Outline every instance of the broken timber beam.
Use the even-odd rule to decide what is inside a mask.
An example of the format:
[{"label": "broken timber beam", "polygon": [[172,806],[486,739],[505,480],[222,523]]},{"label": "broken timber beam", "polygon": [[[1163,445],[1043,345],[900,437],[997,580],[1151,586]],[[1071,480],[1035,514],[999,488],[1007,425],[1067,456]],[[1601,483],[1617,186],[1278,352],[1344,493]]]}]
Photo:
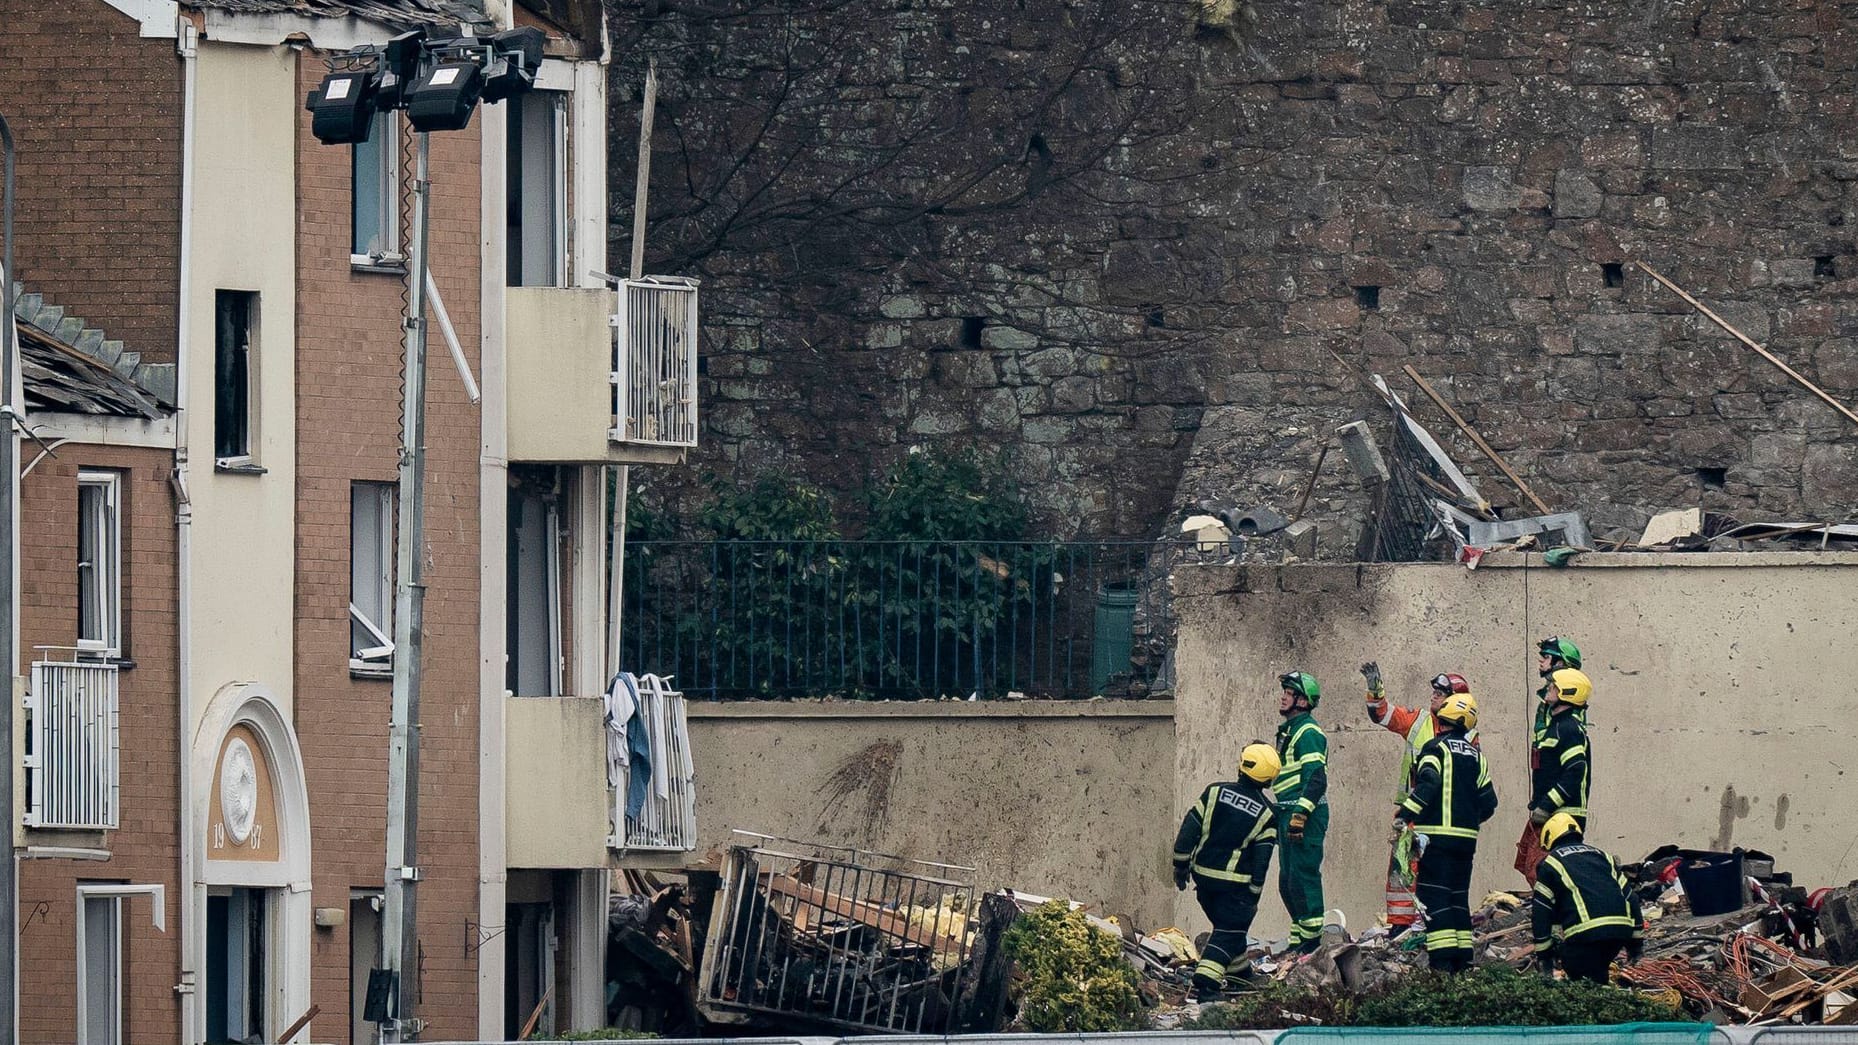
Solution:
[{"label": "broken timber beam", "polygon": [[1780,369],[1797,383],[1831,406],[1854,424],[1858,426],[1858,414],[1834,398],[1762,346],[1747,336],[1693,296],[1664,276],[1640,261],[1632,263],[1687,302],[1707,318]]},{"label": "broken timber beam", "polygon": [[1405,373],[1435,405],[1439,407],[1448,417],[1511,482],[1536,508],[1541,515],[1553,514],[1551,509],[1539,498],[1507,463],[1410,364],[1403,367]]},{"label": "broken timber beam", "polygon": [[912,925],[908,917],[886,909],[870,901],[859,900],[828,892],[823,888],[801,882],[788,875],[768,878],[767,889],[770,894],[789,897],[816,908],[876,928],[902,942],[931,946],[937,953],[960,952],[961,940],[942,936],[927,925]]}]

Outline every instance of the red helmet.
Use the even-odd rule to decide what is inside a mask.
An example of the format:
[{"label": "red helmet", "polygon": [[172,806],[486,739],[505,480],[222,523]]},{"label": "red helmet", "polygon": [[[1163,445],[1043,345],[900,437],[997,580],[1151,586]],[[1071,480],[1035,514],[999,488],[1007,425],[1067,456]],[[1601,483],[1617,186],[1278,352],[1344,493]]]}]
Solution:
[{"label": "red helmet", "polygon": [[1431,685],[1434,690],[1442,694],[1469,694],[1471,691],[1468,683],[1464,677],[1455,673],[1443,673],[1434,677],[1431,681]]}]

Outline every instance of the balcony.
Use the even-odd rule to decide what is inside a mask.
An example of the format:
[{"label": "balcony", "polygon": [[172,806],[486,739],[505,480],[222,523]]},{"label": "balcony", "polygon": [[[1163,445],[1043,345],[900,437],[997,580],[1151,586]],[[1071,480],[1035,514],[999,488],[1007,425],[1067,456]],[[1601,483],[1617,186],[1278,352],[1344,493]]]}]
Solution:
[{"label": "balcony", "polygon": [[118,697],[118,668],[112,663],[39,661],[31,666],[31,684],[25,701],[27,746],[23,761],[27,791],[23,821],[26,828],[95,831],[117,829],[120,812]]},{"label": "balcony", "polygon": [[511,462],[578,464],[678,464],[696,441],[696,288],[694,282],[650,277],[622,283],[619,292],[603,289],[508,287],[505,320],[508,360],[508,449]]},{"label": "balcony", "polygon": [[607,780],[604,708],[601,699],[569,697],[511,697],[505,701],[507,779],[506,818],[508,866],[518,868],[585,868],[606,866],[610,800]]},{"label": "balcony", "polygon": [[685,696],[654,674],[637,679],[638,712],[627,724],[629,742],[638,743],[631,731],[642,730],[642,747],[649,752],[650,772],[634,785],[634,775],[623,766],[612,790],[610,848],[623,853],[686,853],[696,849],[694,762],[690,750]]}]

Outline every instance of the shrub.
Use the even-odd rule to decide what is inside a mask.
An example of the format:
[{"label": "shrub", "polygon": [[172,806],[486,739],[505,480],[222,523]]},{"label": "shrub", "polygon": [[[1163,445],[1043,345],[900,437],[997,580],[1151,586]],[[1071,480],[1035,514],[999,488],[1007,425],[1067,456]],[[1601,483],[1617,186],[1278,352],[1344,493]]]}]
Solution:
[{"label": "shrub", "polygon": [[596,1030],[566,1033],[550,1040],[565,1041],[598,1041],[655,1039],[660,1036],[650,1032],[610,1028]]},{"label": "shrub", "polygon": [[1066,902],[1054,900],[1016,919],[1003,938],[1004,951],[1020,975],[1018,994],[1020,1019],[1029,1030],[1042,1033],[1107,1032],[1143,1028],[1137,971],[1123,958],[1120,940],[1091,926],[1083,912],[1070,910]]}]

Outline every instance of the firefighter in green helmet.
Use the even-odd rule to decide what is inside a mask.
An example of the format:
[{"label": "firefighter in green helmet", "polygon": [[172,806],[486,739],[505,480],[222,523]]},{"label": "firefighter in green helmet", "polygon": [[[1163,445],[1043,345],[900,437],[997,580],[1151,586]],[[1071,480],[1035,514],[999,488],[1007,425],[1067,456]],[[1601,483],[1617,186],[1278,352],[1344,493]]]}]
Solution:
[{"label": "firefighter in green helmet", "polygon": [[1312,715],[1322,696],[1317,678],[1300,670],[1280,675],[1281,692],[1279,712],[1283,720],[1276,732],[1276,748],[1283,766],[1274,784],[1278,807],[1278,832],[1280,840],[1280,893],[1292,922],[1289,941],[1294,952],[1311,953],[1319,947],[1324,921],[1322,862],[1329,817],[1327,798],[1327,737]]}]

